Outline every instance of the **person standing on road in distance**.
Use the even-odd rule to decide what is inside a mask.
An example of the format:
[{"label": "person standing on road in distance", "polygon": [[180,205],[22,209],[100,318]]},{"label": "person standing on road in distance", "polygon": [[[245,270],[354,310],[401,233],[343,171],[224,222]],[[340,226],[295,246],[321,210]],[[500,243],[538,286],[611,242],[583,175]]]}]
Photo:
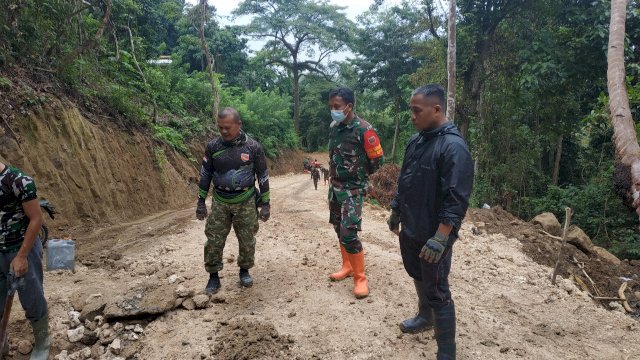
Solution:
[{"label": "person standing on road in distance", "polygon": [[363,298],[369,295],[369,290],[367,278],[365,274],[365,260],[362,245],[358,237],[358,233],[361,229],[361,219],[363,199],[367,191],[369,175],[375,172],[384,162],[383,151],[377,133],[370,124],[354,113],[355,99],[353,91],[347,88],[338,88],[329,93],[329,104],[332,119],[329,144],[330,185],[329,190],[330,222],[334,227],[339,239],[342,256],[342,269],[328,276],[332,281],[339,281],[353,275],[354,279],[354,295],[358,298]]},{"label": "person standing on road in distance", "polygon": [[[270,216],[269,176],[265,156],[261,145],[241,130],[242,124],[239,113],[233,107],[220,110],[217,121],[220,137],[211,141],[207,145],[201,169],[196,217],[203,221],[207,216],[207,208],[205,202],[212,180],[214,185],[212,199],[212,211],[207,220],[205,230],[207,240],[204,250],[205,269],[210,275],[205,291],[210,294],[218,292],[221,285],[218,273],[223,267],[223,251],[227,237],[232,226],[238,239],[239,247],[239,256],[237,261],[240,268],[240,284],[246,288],[254,284],[248,270],[254,266],[254,259],[256,242],[255,237],[259,228],[258,217],[263,221],[267,221]],[[255,184],[257,178],[260,192],[256,192]],[[256,213],[260,206],[260,214]]]},{"label": "person standing on road in distance", "polygon": [[[39,204],[35,182],[28,176],[16,168],[0,163],[0,307],[0,318],[3,314],[5,301],[8,295],[9,276],[11,272],[15,277],[24,279],[23,283],[17,290],[21,304],[32,326],[35,342],[30,358],[32,360],[44,360],[48,359],[51,340],[49,335],[48,324],[48,308],[43,289],[43,269],[42,260],[43,250],[42,243],[37,237],[43,222],[43,217]],[[5,342],[4,350],[7,354],[9,349],[8,342]],[[0,354],[1,359],[6,354]]]},{"label": "person standing on road in distance", "polygon": [[474,173],[473,161],[465,141],[456,126],[446,120],[445,90],[437,85],[427,85],[413,91],[410,104],[412,121],[419,132],[412,137],[407,145],[404,161],[398,181],[398,190],[391,204],[392,211],[388,222],[390,230],[400,236],[400,248],[405,269],[414,280],[418,298],[418,315],[399,324],[404,333],[418,333],[435,327],[435,337],[438,347],[437,360],[456,359],[455,333],[456,329],[455,310],[449,287],[448,278],[451,267],[452,249],[467,210],[472,189]]},{"label": "person standing on road in distance", "polygon": [[321,166],[321,173],[322,171],[324,185],[328,185],[329,177],[329,170],[323,166],[322,168]]},{"label": "person standing on road in distance", "polygon": [[318,167],[314,167],[312,170],[312,177],[315,189],[316,190],[317,190],[319,179],[320,181],[320,172]]}]

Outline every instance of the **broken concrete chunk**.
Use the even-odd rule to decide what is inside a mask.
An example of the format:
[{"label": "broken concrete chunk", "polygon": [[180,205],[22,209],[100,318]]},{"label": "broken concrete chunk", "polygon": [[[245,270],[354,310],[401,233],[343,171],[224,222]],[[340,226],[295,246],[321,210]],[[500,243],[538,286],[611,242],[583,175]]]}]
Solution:
[{"label": "broken concrete chunk", "polygon": [[106,302],[98,298],[89,303],[84,306],[82,311],[79,316],[79,321],[83,322],[88,319],[95,319],[95,317],[101,315],[104,310],[106,306]]},{"label": "broken concrete chunk", "polygon": [[177,298],[174,287],[167,285],[149,284],[144,287],[140,287],[129,290],[125,295],[117,298],[109,302],[104,310],[104,317],[108,320],[135,317],[141,317],[162,314],[173,309]]},{"label": "broken concrete chunk", "polygon": [[209,302],[209,297],[208,295],[200,294],[201,295],[196,295],[193,299],[195,306],[198,309],[206,308]]},{"label": "broken concrete chunk", "polygon": [[191,298],[187,298],[189,299],[184,300],[182,304],[183,307],[188,310],[194,310],[196,306],[194,300]]},{"label": "broken concrete chunk", "polygon": [[85,330],[85,326],[80,326],[79,328],[67,330],[67,332],[68,338],[71,343],[74,343],[79,341],[83,338]]}]

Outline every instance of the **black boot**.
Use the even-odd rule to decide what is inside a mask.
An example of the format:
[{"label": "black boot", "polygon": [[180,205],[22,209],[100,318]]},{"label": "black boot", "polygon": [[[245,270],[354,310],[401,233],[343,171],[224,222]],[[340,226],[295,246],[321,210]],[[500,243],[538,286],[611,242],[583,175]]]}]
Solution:
[{"label": "black boot", "polygon": [[456,344],[455,340],[456,332],[456,322],[455,307],[452,300],[449,304],[439,309],[434,308],[435,324],[435,337],[438,347],[437,360],[456,360]]},{"label": "black boot", "polygon": [[211,273],[208,282],[206,286],[205,291],[209,295],[217,293],[220,289],[221,285],[218,273],[217,272],[215,273]]},{"label": "black boot", "polygon": [[400,324],[400,328],[403,333],[409,333],[413,334],[423,332],[432,329],[434,326],[434,319],[433,312],[427,301],[423,287],[423,282],[414,280],[415,285],[418,298],[418,304],[419,312],[415,317],[405,320]]},{"label": "black boot", "polygon": [[246,287],[251,287],[253,284],[253,280],[249,273],[249,269],[242,269],[241,267],[239,276],[240,278],[240,282],[241,286]]}]

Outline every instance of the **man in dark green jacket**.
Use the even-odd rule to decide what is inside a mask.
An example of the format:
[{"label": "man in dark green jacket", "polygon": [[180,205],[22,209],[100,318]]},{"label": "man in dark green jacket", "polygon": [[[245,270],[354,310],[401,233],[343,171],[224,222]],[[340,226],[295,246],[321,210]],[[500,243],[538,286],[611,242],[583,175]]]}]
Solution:
[{"label": "man in dark green jacket", "polygon": [[417,333],[435,327],[435,336],[438,346],[437,360],[450,360],[456,358],[455,330],[456,322],[454,305],[449,287],[448,278],[451,267],[452,249],[468,207],[474,175],[474,164],[465,141],[457,128],[446,120],[445,90],[437,85],[428,85],[415,90],[411,98],[411,111],[413,124],[420,132],[412,137],[408,143],[398,183],[398,191],[391,204],[392,213],[388,223],[390,230],[400,235],[400,247],[405,269],[414,280],[418,296],[418,314],[400,324],[401,331],[409,333]]}]

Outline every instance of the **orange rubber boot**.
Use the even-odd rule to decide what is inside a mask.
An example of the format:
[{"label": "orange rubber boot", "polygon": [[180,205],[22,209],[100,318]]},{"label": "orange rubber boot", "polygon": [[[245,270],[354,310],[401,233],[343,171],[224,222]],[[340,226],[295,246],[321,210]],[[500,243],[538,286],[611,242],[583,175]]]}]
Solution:
[{"label": "orange rubber boot", "polygon": [[345,249],[341,244],[340,246],[342,257],[342,269],[337,272],[329,275],[330,280],[335,281],[340,281],[345,279],[353,274],[353,270],[350,262],[348,254]]},{"label": "orange rubber boot", "polygon": [[354,294],[357,299],[366,298],[369,294],[368,281],[365,272],[365,259],[364,252],[362,251],[356,254],[348,254],[351,265],[353,269],[354,285]]}]

